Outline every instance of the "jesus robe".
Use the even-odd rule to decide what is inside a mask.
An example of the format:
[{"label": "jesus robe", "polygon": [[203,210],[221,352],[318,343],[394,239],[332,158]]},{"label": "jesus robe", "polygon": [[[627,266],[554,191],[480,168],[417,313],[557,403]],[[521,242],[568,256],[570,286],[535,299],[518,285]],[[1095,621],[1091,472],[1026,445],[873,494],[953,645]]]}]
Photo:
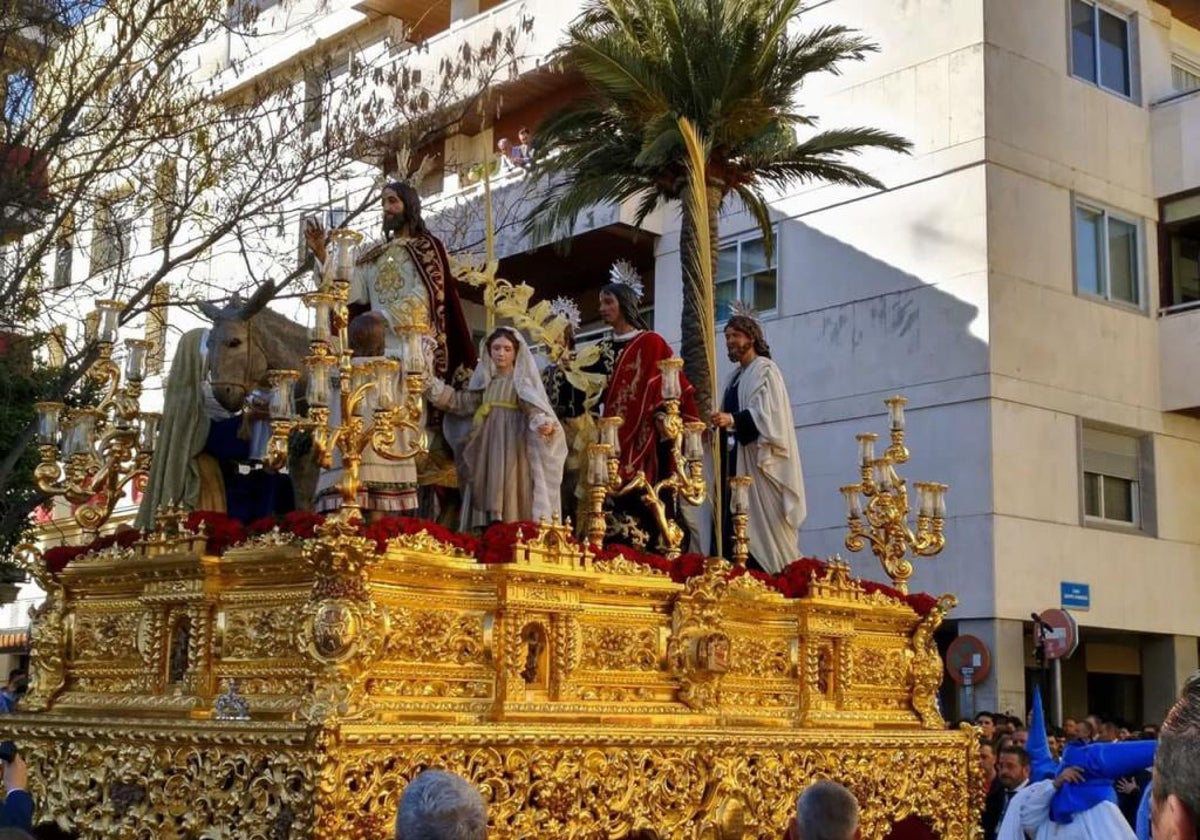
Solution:
[{"label": "jesus robe", "polygon": [[[738,366],[726,382],[722,409],[733,416],[734,425],[721,435],[729,456],[722,469],[726,474],[750,476],[748,522],[749,553],[766,572],[777,573],[799,556],[799,529],[807,514],[800,461],[791,406],[780,369],[772,359],[759,355],[746,366]],[[725,521],[730,522],[727,491]]]}]

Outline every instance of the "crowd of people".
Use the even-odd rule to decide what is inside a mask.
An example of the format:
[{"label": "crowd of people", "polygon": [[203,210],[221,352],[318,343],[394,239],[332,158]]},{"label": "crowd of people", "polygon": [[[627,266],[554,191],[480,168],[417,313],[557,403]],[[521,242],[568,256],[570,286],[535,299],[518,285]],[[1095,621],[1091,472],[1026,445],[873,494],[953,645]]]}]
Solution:
[{"label": "crowd of people", "polygon": [[533,152],[531,131],[526,127],[520,127],[518,134],[518,143],[514,145],[508,137],[500,137],[497,142],[497,156],[501,173],[515,170],[528,168],[531,164]]},{"label": "crowd of people", "polygon": [[[1160,728],[1150,724],[1136,730],[1096,715],[1064,720],[1062,727],[1046,727],[1038,696],[1027,720],[988,711],[979,712],[974,721],[980,732],[980,764],[987,789],[981,824],[984,840],[1140,840],[1147,838],[1194,838],[1200,797],[1200,677],[1192,679]],[[1163,745],[1170,745],[1167,785],[1160,780],[1163,762]],[[1180,744],[1189,745],[1192,752],[1187,763],[1178,760]]]}]

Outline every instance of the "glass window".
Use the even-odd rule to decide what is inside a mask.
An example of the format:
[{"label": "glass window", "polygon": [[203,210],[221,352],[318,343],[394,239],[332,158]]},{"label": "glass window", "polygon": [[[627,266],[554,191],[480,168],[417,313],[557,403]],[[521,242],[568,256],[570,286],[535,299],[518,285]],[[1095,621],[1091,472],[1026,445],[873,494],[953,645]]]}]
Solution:
[{"label": "glass window", "polygon": [[323,118],[323,86],[322,79],[313,72],[309,72],[304,79],[304,132],[306,136],[321,131]]},{"label": "glass window", "polygon": [[1088,0],[1071,0],[1071,71],[1072,75],[1124,96],[1132,96],[1132,41],[1130,20],[1103,8]]},{"label": "glass window", "polygon": [[1200,222],[1191,226],[1170,233],[1170,250],[1172,285],[1172,299],[1166,305],[1179,305],[1190,304],[1200,301]]},{"label": "glass window", "polygon": [[102,203],[97,209],[92,236],[91,262],[90,271],[94,273],[115,267],[131,256],[132,234],[132,221],[126,217],[117,203]]},{"label": "glass window", "polygon": [[1090,519],[1136,526],[1141,526],[1139,504],[1141,461],[1139,436],[1088,427],[1082,429],[1082,438],[1084,514]]},{"label": "glass window", "polygon": [[72,270],[73,247],[71,241],[68,237],[61,237],[56,241],[53,283],[53,288],[57,290],[66,288],[71,284]]},{"label": "glass window", "polygon": [[1097,78],[1094,36],[1095,26],[1095,10],[1092,5],[1081,0],[1072,0],[1071,9],[1072,34],[1071,38],[1072,54],[1072,72],[1074,76],[1094,82]]},{"label": "glass window", "polygon": [[1109,295],[1113,299],[1136,304],[1138,300],[1137,257],[1137,233],[1135,225],[1113,218],[1108,218],[1108,241],[1110,274]]},{"label": "glass window", "polygon": [[1097,295],[1101,294],[1102,262],[1103,256],[1102,243],[1099,232],[1102,226],[1102,215],[1085,207],[1076,207],[1076,284],[1079,291]]},{"label": "glass window", "polygon": [[1098,17],[1100,86],[1119,92],[1127,96],[1131,93],[1129,70],[1129,52],[1128,21],[1100,10]]},{"label": "glass window", "polygon": [[722,247],[718,250],[717,269],[715,280],[715,315],[718,323],[727,320],[731,314],[731,304],[738,299],[760,313],[774,311],[777,306],[777,268],[768,262],[764,240],[760,237],[735,241]]},{"label": "glass window", "polygon": [[1141,306],[1141,293],[1139,225],[1135,222],[1117,217],[1105,210],[1084,205],[1075,205],[1075,275],[1077,292],[1137,306]]}]

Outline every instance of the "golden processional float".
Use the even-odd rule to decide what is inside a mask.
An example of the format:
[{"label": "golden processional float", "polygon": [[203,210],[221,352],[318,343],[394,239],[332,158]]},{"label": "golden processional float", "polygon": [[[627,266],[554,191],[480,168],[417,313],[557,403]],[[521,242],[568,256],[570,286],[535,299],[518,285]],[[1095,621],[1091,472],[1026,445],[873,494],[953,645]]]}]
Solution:
[{"label": "golden processional float", "polygon": [[[663,488],[644,479],[622,489],[613,478],[614,428],[602,429],[586,470],[592,518],[581,542],[560,522],[493,526],[478,540],[414,520],[364,525],[355,503],[358,462],[367,446],[392,459],[412,457],[423,448],[421,339],[415,326],[398,363],[356,367],[346,348],[346,303],[355,239],[350,233],[335,238],[330,282],[308,300],[317,323],[308,365],[310,411],[296,418],[290,395],[295,372],[273,374],[271,458],[283,458],[289,429],[308,428],[325,463],[336,451],[344,464],[342,512],[295,527],[219,539],[220,523],[189,528],[182,512],[162,511],[155,531],[101,540],[55,575],[40,552],[26,546],[22,559],[48,595],[33,619],[31,692],[6,726],[28,761],[39,815],[84,838],[383,839],[391,834],[400,791],[424,767],[442,767],[475,781],[488,803],[493,836],[504,838],[778,838],[792,817],[797,792],[819,776],[843,781],[863,804],[863,837],[882,840],[905,819],[917,818],[942,840],[973,838],[982,792],[972,730],[947,731],[935,700],[944,669],[933,636],[955,598],[906,595],[912,555],[934,555],[943,548],[944,485],[920,484],[913,528],[907,486],[894,467],[905,461],[903,398],[891,399],[891,445],[876,458],[875,435],[860,435],[860,482],[845,488],[851,551],[870,545],[895,588],[854,580],[843,562],[798,561],[777,579],[746,573],[744,488],[734,487],[734,564],[719,558],[653,556],[603,547],[602,505],[610,492],[641,492],[653,506]],[[41,482],[55,494],[63,471],[78,485],[97,475],[114,484],[142,480],[157,418],[135,413],[142,353],[130,353],[123,387],[111,359],[115,330],[100,334],[107,401],[63,420],[59,404],[40,404]],[[699,429],[671,422],[676,466],[665,483],[687,501],[703,497]],[[674,417],[676,368],[664,375],[668,417]],[[370,393],[377,407],[369,423],[360,406]],[[333,400],[343,420],[331,424]]]}]

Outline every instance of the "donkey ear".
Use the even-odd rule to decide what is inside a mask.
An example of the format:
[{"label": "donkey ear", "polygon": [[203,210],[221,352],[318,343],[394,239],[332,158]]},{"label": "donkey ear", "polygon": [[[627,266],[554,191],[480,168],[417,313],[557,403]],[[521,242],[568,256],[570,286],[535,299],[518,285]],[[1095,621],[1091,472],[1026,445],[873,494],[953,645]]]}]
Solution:
[{"label": "donkey ear", "polygon": [[223,308],[207,301],[201,301],[196,305],[204,315],[215,322],[223,312]]},{"label": "donkey ear", "polygon": [[262,283],[248,301],[243,306],[240,313],[240,320],[247,320],[261,311],[276,294],[276,287],[272,281],[268,280]]}]

